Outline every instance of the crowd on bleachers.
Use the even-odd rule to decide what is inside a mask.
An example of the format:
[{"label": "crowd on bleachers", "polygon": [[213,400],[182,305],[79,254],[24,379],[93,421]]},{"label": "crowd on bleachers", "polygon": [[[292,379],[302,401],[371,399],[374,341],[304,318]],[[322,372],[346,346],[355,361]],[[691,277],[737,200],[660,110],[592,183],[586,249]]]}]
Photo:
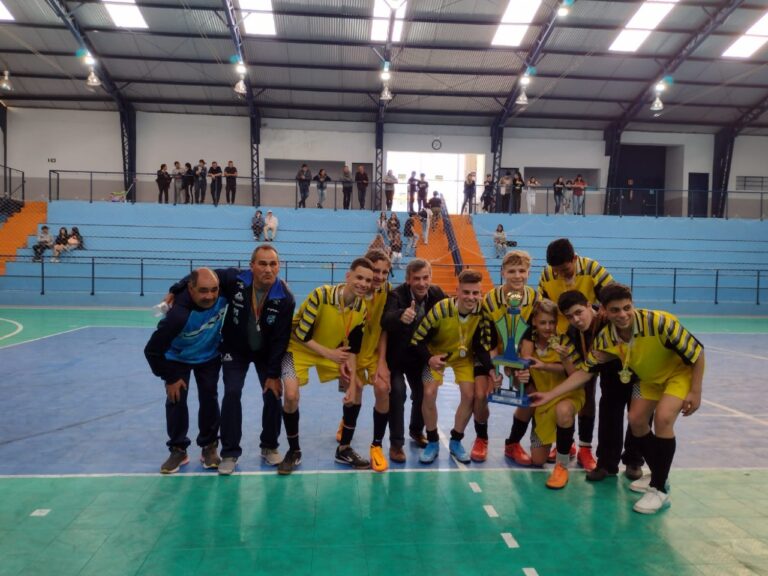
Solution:
[{"label": "crowd on bleachers", "polygon": [[223,183],[225,188],[225,199],[227,204],[235,204],[238,172],[232,161],[228,161],[227,166],[223,168],[214,160],[209,168],[204,159],[200,159],[194,167],[188,162],[182,167],[180,161],[175,161],[173,169],[169,172],[166,164],[162,164],[157,172],[156,181],[158,188],[158,203],[169,203],[169,190],[173,184],[173,204],[205,204],[208,182],[210,180],[211,199],[214,206],[219,206]]}]

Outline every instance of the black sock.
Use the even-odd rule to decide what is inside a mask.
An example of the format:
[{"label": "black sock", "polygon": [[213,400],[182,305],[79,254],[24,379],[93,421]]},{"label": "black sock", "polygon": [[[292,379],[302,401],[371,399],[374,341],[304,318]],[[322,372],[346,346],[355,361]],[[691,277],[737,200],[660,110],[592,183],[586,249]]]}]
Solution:
[{"label": "black sock", "polygon": [[676,438],[662,438],[654,436],[653,446],[655,454],[653,458],[655,465],[652,470],[650,486],[657,489],[662,492],[666,492],[666,484],[676,449]]},{"label": "black sock", "polygon": [[300,451],[299,438],[299,410],[298,409],[293,413],[284,412],[283,417],[287,439],[288,441],[290,450],[296,451]]},{"label": "black sock", "polygon": [[450,432],[450,434],[451,440],[455,440],[460,441],[464,438],[464,433],[460,433],[458,432],[454,429],[453,428]]},{"label": "black sock", "polygon": [[373,412],[373,446],[381,446],[384,434],[385,434],[389,417],[389,413],[380,413],[374,407]]},{"label": "black sock", "polygon": [[439,440],[439,436],[436,428],[433,430],[427,430],[427,438],[428,442],[438,442]]},{"label": "black sock", "polygon": [[359,414],[362,406],[358,404],[352,404],[350,405],[344,405],[343,410],[343,417],[344,423],[342,431],[342,437],[340,443],[341,446],[349,446],[351,443]]},{"label": "black sock", "polygon": [[474,419],[474,426],[477,438],[488,440],[488,426],[487,422],[481,423]]},{"label": "black sock", "polygon": [[656,467],[656,451],[655,436],[651,430],[646,435],[638,437],[633,435],[635,442],[636,449],[645,460],[652,472]]},{"label": "black sock", "polygon": [[563,455],[569,455],[573,441],[575,428],[572,424],[572,426],[565,428],[558,425],[556,429],[556,441],[558,454]]},{"label": "black sock", "polygon": [[519,443],[525,435],[528,428],[529,422],[521,420],[514,416],[509,438],[506,440],[505,444]]},{"label": "black sock", "polygon": [[595,420],[595,416],[578,415],[578,434],[580,445],[591,445],[593,438]]}]

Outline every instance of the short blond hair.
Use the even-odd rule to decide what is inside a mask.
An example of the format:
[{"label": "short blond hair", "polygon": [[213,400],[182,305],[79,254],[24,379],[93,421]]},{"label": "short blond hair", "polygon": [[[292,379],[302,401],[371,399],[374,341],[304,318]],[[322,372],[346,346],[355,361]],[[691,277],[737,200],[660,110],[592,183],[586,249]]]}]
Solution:
[{"label": "short blond hair", "polygon": [[531,258],[529,254],[525,251],[519,250],[514,250],[507,253],[504,257],[502,263],[502,269],[510,265],[521,265],[530,268],[531,264]]},{"label": "short blond hair", "polygon": [[543,298],[535,303],[533,307],[529,319],[530,324],[538,315],[543,314],[549,315],[557,321],[558,317],[558,309],[556,304],[549,299]]}]

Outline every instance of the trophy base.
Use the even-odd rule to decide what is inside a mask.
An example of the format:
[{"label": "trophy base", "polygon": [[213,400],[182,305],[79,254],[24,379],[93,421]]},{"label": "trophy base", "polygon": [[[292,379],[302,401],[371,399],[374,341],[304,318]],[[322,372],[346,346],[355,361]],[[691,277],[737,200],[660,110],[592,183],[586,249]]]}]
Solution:
[{"label": "trophy base", "polygon": [[489,394],[488,399],[489,402],[509,405],[523,407],[529,407],[531,403],[530,397],[518,390],[514,390],[501,388],[495,390]]},{"label": "trophy base", "polygon": [[532,363],[529,359],[515,358],[509,358],[502,356],[498,356],[492,359],[493,365],[497,367],[509,367],[514,369],[521,370],[529,368]]}]

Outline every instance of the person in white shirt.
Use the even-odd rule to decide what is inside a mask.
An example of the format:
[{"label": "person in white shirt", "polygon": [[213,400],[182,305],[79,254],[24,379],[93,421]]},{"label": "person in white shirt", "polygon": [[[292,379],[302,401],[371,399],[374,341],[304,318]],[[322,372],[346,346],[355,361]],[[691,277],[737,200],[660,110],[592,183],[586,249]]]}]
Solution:
[{"label": "person in white shirt", "polygon": [[265,220],[265,241],[269,242],[274,241],[276,236],[278,225],[278,218],[273,214],[271,210],[268,210]]}]

